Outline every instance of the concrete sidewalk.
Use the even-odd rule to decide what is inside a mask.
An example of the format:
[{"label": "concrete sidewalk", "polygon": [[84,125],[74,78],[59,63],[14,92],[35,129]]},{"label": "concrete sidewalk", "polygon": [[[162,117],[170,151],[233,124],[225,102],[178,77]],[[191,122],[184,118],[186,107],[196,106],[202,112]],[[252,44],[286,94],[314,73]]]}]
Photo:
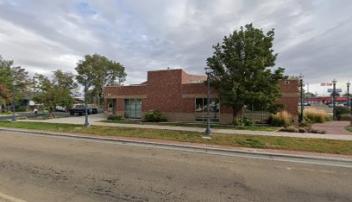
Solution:
[{"label": "concrete sidewalk", "polygon": [[[212,129],[212,133],[217,133],[233,135],[245,135],[268,136],[288,137],[305,138],[328,139],[335,140],[339,140],[352,141],[352,135],[338,134],[324,134],[302,133],[275,132],[261,131],[240,130],[230,129]],[[197,127],[174,126],[139,124],[133,124],[113,123],[101,122],[107,119],[104,114],[98,114],[96,115],[90,115],[89,118],[90,124],[96,126],[120,127],[131,128],[153,129],[168,130],[195,132],[199,132],[202,133],[206,129]],[[80,116],[78,117],[70,117],[53,119],[45,120],[20,120],[23,121],[39,122],[52,123],[57,123],[76,124],[80,125],[84,123],[84,116]]]}]

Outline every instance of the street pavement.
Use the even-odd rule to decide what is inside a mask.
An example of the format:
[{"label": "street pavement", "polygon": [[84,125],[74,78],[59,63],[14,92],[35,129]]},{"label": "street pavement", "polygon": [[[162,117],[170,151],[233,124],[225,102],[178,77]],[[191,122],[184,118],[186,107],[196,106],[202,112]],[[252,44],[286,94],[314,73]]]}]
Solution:
[{"label": "street pavement", "polygon": [[268,160],[215,155],[185,151],[178,151],[158,148],[118,144],[107,142],[68,138],[64,138],[0,131],[0,201],[72,201],[281,201],[352,201],[352,169],[335,166],[327,166]]}]

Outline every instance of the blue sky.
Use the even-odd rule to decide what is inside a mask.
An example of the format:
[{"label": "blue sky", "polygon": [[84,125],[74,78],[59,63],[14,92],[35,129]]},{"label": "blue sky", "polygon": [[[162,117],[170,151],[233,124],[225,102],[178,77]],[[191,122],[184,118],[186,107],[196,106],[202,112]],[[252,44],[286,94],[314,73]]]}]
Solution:
[{"label": "blue sky", "polygon": [[290,75],[304,74],[306,82],[310,84],[310,91],[322,92],[326,90],[318,87],[320,82],[326,82],[336,78],[339,82],[338,86],[343,87],[347,80],[352,80],[352,69],[351,65],[352,51],[352,2],[348,0],[269,0],[265,1],[255,0],[244,0],[240,1],[228,0],[152,0],[145,1],[137,0],[104,0],[99,1],[79,0],[0,0],[0,54],[5,58],[15,60],[16,64],[27,68],[30,72],[49,73],[56,69],[60,69],[73,72],[76,64],[85,54],[99,53],[119,62],[125,65],[128,73],[127,83],[135,83],[143,81],[146,77],[146,71],[157,69],[181,67],[192,73],[202,73],[205,66],[205,61],[212,53],[212,46],[235,29],[250,22],[266,31],[272,28],[276,29],[275,50],[278,54],[277,66],[286,67],[286,73]]}]

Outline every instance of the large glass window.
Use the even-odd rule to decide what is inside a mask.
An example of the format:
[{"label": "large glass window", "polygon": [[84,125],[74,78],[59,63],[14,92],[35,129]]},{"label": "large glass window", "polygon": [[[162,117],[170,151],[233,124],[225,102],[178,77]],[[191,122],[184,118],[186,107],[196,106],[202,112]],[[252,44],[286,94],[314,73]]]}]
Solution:
[{"label": "large glass window", "polygon": [[142,100],[140,99],[125,99],[125,111],[124,109],[125,118],[138,119],[142,118],[141,117],[142,104]]},{"label": "large glass window", "polygon": [[[208,99],[206,98],[196,98],[195,103],[196,120],[198,120],[203,121],[207,119],[207,109],[208,105],[207,103]],[[214,121],[218,121],[219,119],[220,106],[219,99],[217,98],[210,98],[209,107],[209,113],[210,119]]]}]

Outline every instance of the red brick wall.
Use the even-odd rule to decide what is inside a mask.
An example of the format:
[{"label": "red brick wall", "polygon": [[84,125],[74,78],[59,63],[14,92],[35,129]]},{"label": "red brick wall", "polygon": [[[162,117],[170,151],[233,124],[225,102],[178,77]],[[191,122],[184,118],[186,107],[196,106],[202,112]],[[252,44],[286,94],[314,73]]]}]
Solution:
[{"label": "red brick wall", "polygon": [[[124,98],[142,98],[142,111],[145,112],[151,110],[160,110],[161,112],[188,113],[195,113],[195,97],[207,97],[207,87],[205,82],[197,83],[193,83],[197,81],[203,80],[207,77],[201,76],[189,75],[180,69],[170,70],[152,71],[148,72],[148,80],[141,85],[123,86],[115,86],[105,87],[104,92],[105,98],[117,98],[117,111],[124,111]],[[278,102],[283,104],[286,110],[295,116],[298,111],[298,80],[290,80],[288,81],[280,81],[280,87],[282,92],[282,96]],[[221,113],[232,113],[232,108],[223,106],[221,108]],[[211,97],[218,97],[216,92],[213,88],[211,91]]]},{"label": "red brick wall", "polygon": [[279,83],[281,91],[281,97],[278,102],[284,105],[284,109],[293,115],[297,115],[298,113],[299,92],[299,80],[295,79],[292,79],[288,80],[280,81]]}]

